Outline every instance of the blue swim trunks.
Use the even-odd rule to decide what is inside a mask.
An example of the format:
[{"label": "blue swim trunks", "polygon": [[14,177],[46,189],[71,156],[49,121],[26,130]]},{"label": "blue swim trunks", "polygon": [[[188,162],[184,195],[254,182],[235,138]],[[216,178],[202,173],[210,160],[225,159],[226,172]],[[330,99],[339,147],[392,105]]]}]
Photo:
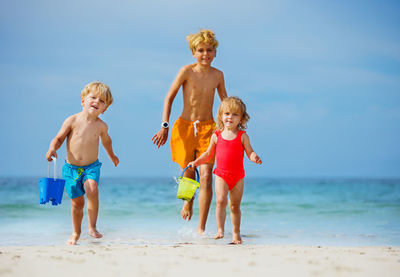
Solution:
[{"label": "blue swim trunks", "polygon": [[97,161],[87,166],[80,166],[82,167],[72,165],[66,162],[65,163],[62,170],[63,179],[65,180],[65,188],[70,198],[73,199],[81,196],[85,194],[84,186],[84,182],[88,179],[94,180],[99,183],[100,174],[100,170],[102,163],[97,160]]}]

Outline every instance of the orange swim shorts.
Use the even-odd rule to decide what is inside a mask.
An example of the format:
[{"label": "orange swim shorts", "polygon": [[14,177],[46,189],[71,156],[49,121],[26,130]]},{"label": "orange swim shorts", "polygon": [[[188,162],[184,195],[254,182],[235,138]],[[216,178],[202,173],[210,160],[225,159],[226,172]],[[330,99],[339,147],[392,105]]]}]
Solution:
[{"label": "orange swim shorts", "polygon": [[[175,121],[171,133],[171,150],[172,160],[180,165],[182,169],[186,167],[189,162],[193,161],[197,158],[204,152],[208,149],[211,137],[215,129],[215,123],[213,119],[205,121],[196,121],[194,122],[185,120],[180,117]],[[214,164],[215,156],[206,163]]]}]

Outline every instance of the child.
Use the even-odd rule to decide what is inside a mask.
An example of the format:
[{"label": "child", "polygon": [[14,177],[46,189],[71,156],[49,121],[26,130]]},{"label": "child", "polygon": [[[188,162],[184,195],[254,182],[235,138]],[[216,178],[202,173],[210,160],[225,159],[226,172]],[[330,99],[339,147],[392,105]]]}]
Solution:
[{"label": "child", "polygon": [[249,136],[243,130],[247,128],[247,123],[250,118],[246,111],[246,107],[242,100],[237,97],[228,97],[223,100],[219,108],[217,118],[217,131],[213,134],[207,151],[194,161],[188,164],[193,168],[206,162],[215,154],[217,162],[217,166],[213,172],[215,175],[216,208],[217,232],[216,239],[224,238],[224,227],[226,215],[227,196],[229,191],[229,205],[231,212],[231,217],[233,228],[233,244],[242,244],[240,233],[241,212],[240,207],[243,192],[245,171],[243,165],[244,150],[249,159],[257,164],[261,164],[262,162],[258,155],[254,152],[250,144]]},{"label": "child", "polygon": [[[172,160],[179,164],[182,170],[191,161],[195,159],[199,156],[207,149],[210,138],[215,127],[212,113],[215,91],[217,89],[219,97],[222,101],[226,96],[226,92],[223,73],[219,70],[211,66],[211,64],[216,55],[216,50],[218,43],[212,30],[200,30],[200,32],[187,37],[188,42],[194,58],[196,59],[196,63],[184,66],[180,69],[165,98],[162,117],[162,127],[152,138],[153,143],[159,147],[165,144],[168,138],[169,124],[169,120],[172,104],[181,86],[182,87],[183,107],[181,115],[176,121],[173,126],[171,134],[171,148]],[[212,196],[212,170],[214,161],[210,160],[207,164],[203,164],[200,169],[199,217],[198,233],[204,233],[207,218]],[[182,218],[186,220],[190,220],[192,216],[193,200],[185,202],[181,212]],[[186,170],[185,177],[194,178],[194,170]]]},{"label": "child", "polygon": [[100,174],[100,168],[102,164],[98,160],[99,137],[113,164],[117,167],[119,160],[113,151],[111,138],[108,134],[108,126],[98,116],[104,113],[114,100],[109,87],[101,82],[93,82],[85,86],[81,93],[81,99],[82,111],[67,118],[56,136],[51,142],[46,157],[48,161],[57,156],[56,150],[60,148],[67,137],[67,159],[63,168],[63,176],[66,190],[71,199],[71,210],[73,226],[73,232],[66,244],[75,245],[80,237],[83,214],[83,210],[85,202],[84,195],[86,193],[88,204],[87,206],[89,235],[95,238],[101,238],[102,234],[97,231],[96,226],[99,205],[98,196],[98,185]]}]

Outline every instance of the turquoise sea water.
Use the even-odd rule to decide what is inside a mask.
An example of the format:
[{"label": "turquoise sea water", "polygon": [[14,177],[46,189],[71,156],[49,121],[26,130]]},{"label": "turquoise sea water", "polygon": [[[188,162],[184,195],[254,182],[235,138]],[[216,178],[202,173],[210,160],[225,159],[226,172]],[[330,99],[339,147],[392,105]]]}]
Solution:
[{"label": "turquoise sea water", "polygon": [[[242,234],[244,243],[249,244],[366,246],[383,245],[400,246],[400,179],[256,179],[246,178],[242,205]],[[197,200],[195,204],[194,216],[189,223],[180,219],[180,210],[183,202],[175,197],[177,186],[174,179],[170,178],[102,178],[100,182],[100,206],[98,228],[105,236],[100,240],[91,239],[86,233],[87,223],[86,211],[84,216],[83,233],[80,243],[131,244],[135,245],[152,244],[162,244],[169,245],[179,243],[216,244],[228,244],[231,239],[231,223],[228,211],[226,225],[226,238],[216,241],[212,238],[216,230],[215,217],[215,196],[213,199],[205,235],[201,237],[196,234],[198,209]],[[37,178],[0,178],[0,245],[63,245],[71,232],[70,202],[65,192],[61,206],[39,205]]]}]

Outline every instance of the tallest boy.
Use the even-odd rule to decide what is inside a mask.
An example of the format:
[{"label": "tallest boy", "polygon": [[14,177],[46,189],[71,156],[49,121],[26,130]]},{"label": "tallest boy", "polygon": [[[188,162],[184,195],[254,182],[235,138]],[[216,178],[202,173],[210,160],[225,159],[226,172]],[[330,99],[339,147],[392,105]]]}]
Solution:
[{"label": "tallest boy", "polygon": [[[163,107],[162,121],[161,128],[152,138],[153,142],[158,147],[164,145],[168,138],[169,124],[169,120],[172,104],[181,86],[182,86],[183,108],[181,115],[174,124],[171,133],[171,148],[172,160],[180,165],[182,170],[186,167],[188,163],[194,160],[207,150],[211,136],[215,128],[215,123],[213,119],[213,105],[216,88],[221,101],[227,96],[225,86],[223,72],[211,66],[212,61],[216,56],[216,49],[219,43],[215,38],[215,34],[210,30],[200,30],[200,33],[189,35],[187,39],[194,58],[196,59],[196,63],[184,66],[179,71],[166,96]],[[200,172],[199,215],[198,233],[203,233],[205,228],[212,196],[212,170],[215,159],[211,159],[209,163],[201,165]],[[193,199],[185,202],[181,212],[182,218],[189,221],[192,216],[193,210]],[[194,171],[187,169],[184,174],[187,177],[194,179]]]}]

